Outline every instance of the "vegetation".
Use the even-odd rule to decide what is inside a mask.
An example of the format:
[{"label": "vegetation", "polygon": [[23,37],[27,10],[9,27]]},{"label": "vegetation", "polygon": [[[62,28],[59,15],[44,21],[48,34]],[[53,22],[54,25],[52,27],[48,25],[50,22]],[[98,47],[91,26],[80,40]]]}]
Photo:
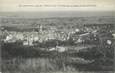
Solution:
[{"label": "vegetation", "polygon": [[[99,73],[102,71],[111,71],[107,73],[113,73],[111,72],[115,70],[113,69],[114,61],[114,46],[115,48],[114,38],[112,35],[112,34],[114,30],[112,29],[111,28],[112,32],[108,31],[104,28],[97,32],[96,39],[98,41],[94,42],[94,36],[93,38],[92,34],[84,37],[81,39],[85,40],[84,42],[80,43],[74,43],[77,41],[72,39],[79,39],[77,38],[76,38],[76,34],[73,34],[68,40],[62,41],[57,39],[45,41],[43,42],[33,42],[37,44],[38,45],[32,46],[24,46],[21,41],[18,41],[14,43],[9,43],[1,42],[2,58],[2,72],[5,73],[47,73],[45,72],[54,73],[67,73],[71,72],[87,73],[85,72],[90,73],[89,71],[91,71],[91,73],[97,73],[96,71],[100,71]],[[87,21],[85,17],[82,23],[82,18],[70,18],[50,19],[46,19],[45,21],[42,19],[25,19],[26,21],[21,20],[23,19],[1,19],[3,20],[2,23],[3,24],[6,26],[10,21],[11,25],[13,23],[17,23],[21,25],[23,22],[25,25],[24,30],[27,25],[25,24],[27,23],[31,24],[27,26],[32,26],[32,25],[35,27],[39,25],[35,24],[37,25],[34,25],[33,24],[33,22],[45,25],[48,27],[55,26],[57,29],[68,32],[78,27],[84,28],[79,24],[82,24],[82,26],[85,22],[90,23],[94,23],[94,21],[97,23],[109,23],[106,21],[109,21],[110,22],[110,18],[108,18],[108,17],[103,20],[103,18],[99,18],[95,20],[91,21],[91,20],[90,16],[88,20]],[[56,48],[57,45],[66,48],[67,50],[63,52],[59,52],[55,50],[53,51],[49,51],[49,49],[54,48]],[[112,42],[112,44],[107,44],[107,40],[111,40]],[[13,29],[16,31],[21,27],[17,25],[16,24],[17,28]],[[2,34],[0,38],[3,39],[4,39],[5,35]],[[111,22],[113,25],[114,23],[115,22]],[[59,26],[56,24],[60,24]],[[71,26],[68,24],[72,24]],[[38,22],[36,21],[39,20]]]}]

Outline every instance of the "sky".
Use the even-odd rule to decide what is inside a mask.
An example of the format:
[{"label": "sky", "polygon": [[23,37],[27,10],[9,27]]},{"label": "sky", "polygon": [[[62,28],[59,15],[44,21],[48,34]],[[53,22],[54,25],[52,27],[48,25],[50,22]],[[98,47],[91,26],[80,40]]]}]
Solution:
[{"label": "sky", "polygon": [[27,11],[32,12],[38,11],[36,12],[43,11],[115,11],[115,0],[0,0],[0,12],[21,12],[19,11],[24,12],[26,11],[29,12]]},{"label": "sky", "polygon": [[0,0],[0,16],[17,17],[41,17],[39,18],[44,17],[68,17],[85,16],[115,16],[115,0]]}]

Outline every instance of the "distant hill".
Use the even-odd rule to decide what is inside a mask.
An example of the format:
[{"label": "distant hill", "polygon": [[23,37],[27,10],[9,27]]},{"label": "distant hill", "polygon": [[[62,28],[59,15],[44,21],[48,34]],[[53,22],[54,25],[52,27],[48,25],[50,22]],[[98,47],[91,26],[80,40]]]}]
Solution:
[{"label": "distant hill", "polygon": [[43,25],[45,27],[55,27],[61,30],[62,29],[68,29],[68,30],[72,28],[72,29],[77,28],[83,25],[84,24],[115,24],[115,17],[109,16],[94,16],[90,17],[59,17],[55,18],[57,17],[53,18],[26,18],[12,17],[8,17],[6,18],[0,17],[0,22],[1,26],[15,26],[20,28],[21,27],[36,27],[40,25]]}]

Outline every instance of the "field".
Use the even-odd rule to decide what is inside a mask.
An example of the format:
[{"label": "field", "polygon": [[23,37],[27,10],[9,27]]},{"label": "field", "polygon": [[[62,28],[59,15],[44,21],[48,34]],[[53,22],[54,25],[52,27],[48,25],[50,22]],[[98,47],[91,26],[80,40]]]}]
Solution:
[{"label": "field", "polygon": [[[114,71],[114,49],[115,45],[114,41],[115,37],[111,37],[107,35],[105,35],[99,36],[103,39],[105,38],[109,39],[112,39],[112,45],[108,46],[104,43],[106,42],[101,42],[101,44],[97,43],[99,44],[86,43],[74,44],[74,42],[70,40],[63,41],[59,41],[59,46],[66,48],[67,48],[67,51],[61,52],[57,52],[57,50],[49,52],[48,50],[56,45],[57,45],[56,40],[53,40],[53,42],[46,41],[41,43],[37,43],[38,45],[36,46],[24,46],[18,42],[14,43],[5,43],[1,40],[1,52],[2,64],[1,69],[3,73],[113,73]],[[113,24],[113,26],[111,30],[113,35],[114,34],[115,34],[114,26],[115,22],[115,17],[103,16],[95,16],[93,17],[78,17],[50,18],[28,18],[8,17],[0,18],[1,29],[0,36],[1,39],[5,39],[6,35],[1,33],[5,32],[2,29],[3,26],[7,31],[23,32],[25,31],[30,32],[32,26],[33,27],[37,27],[40,25],[41,25],[45,28],[51,28],[49,27],[56,28],[57,31],[61,31],[67,33],[68,33],[76,29],[77,28],[81,28],[82,30],[84,26],[82,25],[87,24],[95,24],[99,25],[104,24]],[[40,45],[38,44],[42,45],[43,46],[38,46]],[[101,35],[101,34],[102,33],[98,34]],[[86,49],[83,48],[87,47],[86,48]]]}]

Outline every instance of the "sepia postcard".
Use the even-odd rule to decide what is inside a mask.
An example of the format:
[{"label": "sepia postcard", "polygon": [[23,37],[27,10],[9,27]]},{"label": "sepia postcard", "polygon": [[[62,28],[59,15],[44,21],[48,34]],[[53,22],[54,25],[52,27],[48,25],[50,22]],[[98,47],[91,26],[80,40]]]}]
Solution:
[{"label": "sepia postcard", "polygon": [[0,0],[0,73],[115,73],[115,60],[115,54],[114,56],[115,48],[115,0]]}]

